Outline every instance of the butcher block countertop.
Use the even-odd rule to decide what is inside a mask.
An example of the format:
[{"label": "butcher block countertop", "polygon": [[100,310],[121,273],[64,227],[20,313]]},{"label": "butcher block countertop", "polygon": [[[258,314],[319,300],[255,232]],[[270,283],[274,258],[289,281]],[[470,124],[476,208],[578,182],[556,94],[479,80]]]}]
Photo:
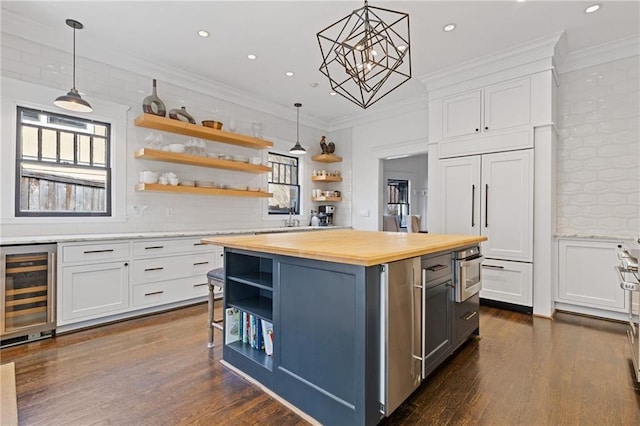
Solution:
[{"label": "butcher block countertop", "polygon": [[227,236],[215,236],[204,238],[201,242],[227,247],[252,251],[364,266],[371,266],[438,252],[451,250],[479,243],[488,239],[483,236],[456,235],[345,230],[331,230],[322,232],[293,232],[285,234],[274,234]]}]

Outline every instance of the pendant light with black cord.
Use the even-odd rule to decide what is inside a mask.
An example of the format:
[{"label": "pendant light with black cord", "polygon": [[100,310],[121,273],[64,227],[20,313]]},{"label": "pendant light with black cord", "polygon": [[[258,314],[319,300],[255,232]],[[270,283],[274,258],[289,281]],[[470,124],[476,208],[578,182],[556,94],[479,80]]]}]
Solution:
[{"label": "pendant light with black cord", "polygon": [[299,113],[300,107],[303,105],[300,103],[295,103],[294,105],[297,109],[297,134],[296,141],[295,145],[289,150],[289,154],[302,155],[306,154],[306,149],[300,145],[299,140]]},{"label": "pendant light with black cord", "polygon": [[73,86],[67,94],[59,97],[54,102],[54,104],[59,107],[68,110],[78,112],[91,112],[94,110],[89,103],[81,97],[75,86],[76,74],[76,69],[75,34],[77,29],[82,29],[84,24],[72,19],[67,19],[65,23],[73,29]]}]

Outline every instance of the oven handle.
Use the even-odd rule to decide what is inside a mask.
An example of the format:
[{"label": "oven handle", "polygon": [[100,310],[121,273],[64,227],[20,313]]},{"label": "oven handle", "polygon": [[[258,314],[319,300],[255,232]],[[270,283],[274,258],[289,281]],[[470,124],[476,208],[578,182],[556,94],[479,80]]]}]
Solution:
[{"label": "oven handle", "polygon": [[484,256],[479,256],[474,258],[466,260],[461,260],[457,261],[457,266],[460,268],[471,266],[481,263],[484,259]]}]

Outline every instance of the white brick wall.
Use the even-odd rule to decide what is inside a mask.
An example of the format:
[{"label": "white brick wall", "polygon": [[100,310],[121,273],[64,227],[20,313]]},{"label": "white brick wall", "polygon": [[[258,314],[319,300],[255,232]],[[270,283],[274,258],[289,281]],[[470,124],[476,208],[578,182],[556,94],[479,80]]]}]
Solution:
[{"label": "white brick wall", "polygon": [[557,232],[564,234],[615,236],[634,236],[640,234],[640,85],[639,78],[640,58],[636,56],[594,66],[560,75],[559,102],[558,176],[557,187],[558,193]]}]

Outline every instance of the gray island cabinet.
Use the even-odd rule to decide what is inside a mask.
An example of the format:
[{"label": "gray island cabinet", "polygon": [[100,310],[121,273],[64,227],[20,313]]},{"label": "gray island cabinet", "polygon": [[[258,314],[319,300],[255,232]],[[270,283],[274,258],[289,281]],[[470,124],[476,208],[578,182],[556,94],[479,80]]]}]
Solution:
[{"label": "gray island cabinet", "polygon": [[[478,330],[477,325],[464,336],[453,337],[451,321],[454,309],[449,294],[440,298],[447,305],[437,308],[445,324],[430,324],[443,330],[449,340],[448,350],[428,359],[420,356],[424,351],[422,324],[429,314],[419,318],[422,302],[427,309],[432,302],[424,301],[414,290],[425,284],[424,264],[433,255],[447,263],[448,275],[439,273],[437,283],[450,288],[451,280],[450,252],[458,248],[479,244],[485,237],[450,235],[416,234],[345,230],[316,232],[205,238],[203,242],[225,246],[225,283],[224,300],[225,312],[223,362],[234,370],[258,383],[306,415],[307,419],[329,425],[374,425],[396,408],[428,374],[473,332]],[[261,344],[261,337],[273,342]],[[446,318],[442,316],[443,310],[451,314]]]}]

